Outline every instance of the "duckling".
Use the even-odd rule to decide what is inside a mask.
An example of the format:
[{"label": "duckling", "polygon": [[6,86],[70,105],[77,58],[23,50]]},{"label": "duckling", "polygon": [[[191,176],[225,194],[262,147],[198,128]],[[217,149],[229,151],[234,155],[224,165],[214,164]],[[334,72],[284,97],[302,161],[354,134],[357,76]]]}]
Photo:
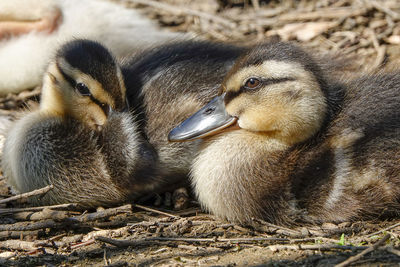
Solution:
[{"label": "duckling", "polygon": [[398,216],[400,212],[400,98],[400,74],[394,73],[367,75],[349,82],[329,78],[312,56],[295,45],[277,42],[272,42],[256,46],[243,54],[224,79],[218,96],[170,132],[168,140],[177,142],[202,139],[198,153],[191,166],[191,180],[196,194],[203,207],[221,218],[242,223],[251,223],[253,217],[278,224],[337,222]]},{"label": "duckling", "polygon": [[159,167],[165,174],[169,183],[174,180],[186,180],[198,146],[198,142],[188,143],[168,143],[168,134],[176,125],[217,95],[219,86],[235,61],[247,48],[225,44],[196,40],[187,40],[185,41],[176,41],[153,47],[125,60],[122,64],[122,71],[127,89],[127,96],[129,104],[137,116],[141,131],[157,152],[159,160]]},{"label": "duckling", "polygon": [[[167,190],[185,182],[197,147],[196,143],[169,143],[167,137],[170,130],[180,121],[187,117],[217,94],[219,85],[243,49],[234,46],[195,41],[173,42],[152,48],[127,59],[119,65],[103,45],[95,42],[84,40],[77,40],[65,44],[59,51],[55,59],[49,66],[43,82],[40,110],[27,115],[17,122],[7,137],[3,154],[3,171],[12,187],[20,192],[30,191],[52,183],[55,187],[43,197],[37,200],[36,204],[52,204],[68,202],[77,202],[83,207],[107,206],[136,199],[147,193]],[[129,105],[129,112],[122,111]]]},{"label": "duckling", "polygon": [[51,184],[55,187],[43,197],[36,199],[35,204],[50,204],[74,202],[83,207],[109,206],[120,203],[153,189],[160,183],[161,179],[156,167],[157,156],[152,147],[138,132],[138,125],[131,113],[127,111],[126,89],[121,70],[115,59],[105,47],[96,42],[87,40],[76,40],[67,43],[61,47],[54,60],[50,64],[44,77],[40,106],[39,110],[30,113],[20,119],[11,129],[4,145],[2,166],[4,175],[11,186],[18,192],[25,192]]},{"label": "duckling", "polygon": [[117,58],[123,57],[154,44],[177,39],[184,39],[188,34],[165,31],[159,28],[156,23],[144,17],[135,10],[110,1],[96,0],[1,0],[0,5],[0,62],[0,95],[5,95],[9,93],[17,93],[25,89],[33,88],[40,85],[43,75],[50,60],[63,43],[76,38],[84,38],[99,41],[109,48]]}]

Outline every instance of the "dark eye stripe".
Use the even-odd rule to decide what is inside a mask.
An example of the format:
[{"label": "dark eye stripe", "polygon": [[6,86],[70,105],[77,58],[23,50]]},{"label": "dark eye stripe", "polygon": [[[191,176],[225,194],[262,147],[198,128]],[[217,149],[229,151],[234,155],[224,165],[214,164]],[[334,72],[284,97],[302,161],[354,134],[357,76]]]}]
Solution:
[{"label": "dark eye stripe", "polygon": [[241,89],[238,91],[230,91],[226,92],[226,94],[224,98],[225,105],[226,105],[230,102],[236,97],[242,93],[244,91]]},{"label": "dark eye stripe", "polygon": [[[56,65],[61,74],[63,75],[65,79],[71,86],[71,87],[75,88],[76,84],[76,82],[72,77],[65,73],[59,65],[57,61],[56,64]],[[104,104],[97,99],[92,95],[89,95],[90,99],[101,108],[106,115],[108,115],[109,111],[109,105],[105,104]]]},{"label": "dark eye stripe", "polygon": [[[226,92],[225,99],[224,97],[225,105],[226,105],[236,97],[242,93],[245,92],[253,92],[257,91],[257,89],[253,90],[255,89],[248,90],[243,86],[237,91],[230,91]],[[276,78],[260,79],[261,85],[259,88],[260,88],[263,86],[289,81],[293,81],[296,79],[294,78],[289,77],[286,77],[282,78]]]},{"label": "dark eye stripe", "polygon": [[107,116],[109,112],[109,105],[101,102],[92,95],[89,96],[92,101],[93,102],[99,106]]}]

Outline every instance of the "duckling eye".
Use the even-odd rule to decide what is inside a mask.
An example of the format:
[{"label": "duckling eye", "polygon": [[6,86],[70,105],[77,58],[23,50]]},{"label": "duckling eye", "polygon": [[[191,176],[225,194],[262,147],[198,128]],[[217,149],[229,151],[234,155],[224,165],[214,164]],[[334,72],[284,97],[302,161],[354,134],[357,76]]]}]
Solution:
[{"label": "duckling eye", "polygon": [[261,83],[259,79],[255,78],[249,78],[245,83],[245,88],[249,89],[253,89],[258,87]]},{"label": "duckling eye", "polygon": [[89,96],[91,95],[90,91],[87,86],[83,83],[77,83],[75,87],[80,94],[84,96]]}]

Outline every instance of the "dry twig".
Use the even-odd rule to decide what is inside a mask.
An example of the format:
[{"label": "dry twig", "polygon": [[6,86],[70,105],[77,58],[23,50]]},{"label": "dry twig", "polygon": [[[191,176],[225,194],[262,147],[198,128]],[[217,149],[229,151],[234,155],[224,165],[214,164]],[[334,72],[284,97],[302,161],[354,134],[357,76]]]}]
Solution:
[{"label": "dry twig", "polygon": [[175,218],[179,218],[181,217],[170,213],[165,212],[155,209],[141,205],[137,204],[133,204],[132,206],[133,206],[140,209],[156,213],[161,215],[165,215],[166,216]]},{"label": "dry twig", "polygon": [[275,252],[275,251],[282,250],[322,250],[320,251],[327,250],[334,250],[338,249],[339,250],[358,250],[368,248],[364,246],[346,246],[335,244],[300,244],[298,245],[274,245],[268,246],[268,248]]},{"label": "dry twig", "polygon": [[8,240],[4,241],[1,241],[0,244],[0,248],[4,248],[8,249],[17,250],[31,251],[36,249],[35,243],[33,242],[17,240]]},{"label": "dry twig", "polygon": [[81,222],[87,222],[105,218],[116,215],[120,213],[130,213],[132,210],[132,206],[133,205],[130,204],[126,205],[114,208],[111,208],[96,212],[92,213],[88,213],[81,215],[73,217],[70,218],[74,220]]},{"label": "dry twig", "polygon": [[120,247],[132,246],[145,245],[153,244],[159,242],[185,242],[189,243],[206,242],[217,243],[215,242],[238,243],[253,243],[270,241],[277,242],[288,242],[291,240],[284,238],[265,237],[243,238],[197,238],[175,237],[153,237],[131,240],[120,240],[108,238],[101,236],[97,236],[96,239],[97,240],[114,245]]},{"label": "dry twig", "polygon": [[400,222],[399,222],[397,223],[396,223],[390,226],[378,231],[368,235],[367,237],[369,238],[375,235],[377,235],[390,230],[392,229],[400,226]]},{"label": "dry twig", "polygon": [[21,199],[22,198],[39,195],[47,193],[49,190],[53,189],[53,185],[48,185],[48,186],[29,192],[20,194],[4,199],[0,200],[0,204],[2,204],[17,200]]},{"label": "dry twig", "polygon": [[54,210],[55,209],[72,209],[77,208],[77,204],[73,203],[67,203],[69,204],[64,204],[45,206],[32,207],[22,208],[10,208],[0,209],[0,215],[7,214],[17,213],[22,212],[36,211],[40,211],[46,209],[46,208]]}]

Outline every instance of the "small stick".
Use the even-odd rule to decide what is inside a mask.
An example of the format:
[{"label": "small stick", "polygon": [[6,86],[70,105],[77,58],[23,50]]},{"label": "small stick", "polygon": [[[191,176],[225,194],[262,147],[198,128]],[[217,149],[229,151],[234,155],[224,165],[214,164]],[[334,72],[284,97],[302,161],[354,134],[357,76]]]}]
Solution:
[{"label": "small stick", "polygon": [[179,244],[181,245],[177,245],[177,248],[179,248],[192,251],[198,250],[199,251],[214,252],[218,252],[223,251],[223,249],[214,247],[202,247],[190,245],[185,245]]},{"label": "small stick", "polygon": [[364,250],[360,253],[356,255],[349,258],[341,263],[336,265],[335,267],[342,267],[347,266],[363,257],[365,255],[375,250],[380,246],[384,244],[390,237],[390,234],[387,234],[380,240],[373,245]]},{"label": "small stick", "polygon": [[331,250],[335,249],[346,250],[359,250],[367,248],[369,247],[364,246],[345,246],[334,244],[318,244],[306,245],[308,244],[303,245],[299,244],[301,245],[272,245],[267,247],[273,251],[284,250]]},{"label": "small stick", "polygon": [[289,228],[273,224],[260,219],[253,219],[253,220],[269,227],[275,228],[283,230],[294,233],[299,233],[300,235],[300,232]]},{"label": "small stick", "polygon": [[67,235],[67,233],[63,233],[52,237],[47,240],[51,242],[52,242],[63,237]]},{"label": "small stick", "polygon": [[0,215],[5,214],[15,213],[31,211],[40,211],[47,208],[52,209],[65,209],[76,208],[77,206],[77,204],[73,203],[67,203],[69,204],[64,204],[45,206],[32,207],[22,208],[12,208],[0,209]]},{"label": "small stick", "polygon": [[90,232],[82,237],[81,240],[84,241],[90,240],[93,239],[98,236],[108,236],[119,237],[123,235],[128,233],[128,229],[130,229],[126,226],[121,228],[115,229],[99,230]]},{"label": "small stick", "polygon": [[181,218],[180,216],[174,215],[173,214],[161,211],[148,207],[137,204],[133,204],[133,207],[139,208],[144,210],[152,212],[163,215],[170,217],[177,218]]},{"label": "small stick", "polygon": [[27,237],[25,236],[36,237],[43,231],[37,230],[33,230],[35,231],[0,231],[0,240],[18,239],[22,236]]},{"label": "small stick", "polygon": [[106,218],[117,214],[123,212],[131,212],[131,205],[126,205],[120,207],[107,209],[102,211],[81,215],[72,217],[68,217],[60,221],[62,222],[57,222],[52,219],[44,220],[33,223],[28,223],[24,222],[11,224],[6,224],[0,225],[0,231],[29,231],[41,229],[46,228],[57,228],[64,227],[67,225],[73,225],[77,223],[84,223],[102,218]]},{"label": "small stick", "polygon": [[251,243],[263,241],[272,241],[289,242],[291,239],[281,238],[264,238],[260,237],[250,238],[202,238],[167,237],[152,237],[140,239],[132,240],[118,240],[105,237],[101,236],[97,236],[95,239],[102,242],[111,244],[120,247],[133,246],[153,244],[157,241],[161,242],[164,241],[169,242],[167,241],[185,242],[189,243],[198,242],[221,242],[244,243]]},{"label": "small stick", "polygon": [[[254,219],[252,220],[259,223],[262,225],[280,230],[281,230],[280,233],[285,235],[288,236],[302,236],[301,232],[284,227],[273,224],[259,219]],[[258,232],[259,230],[266,232],[267,229],[257,229],[259,227],[255,227]]]},{"label": "small stick", "polygon": [[192,208],[179,211],[178,211],[174,214],[177,216],[189,216],[189,215],[201,213],[201,209],[196,207]]},{"label": "small stick", "polygon": [[37,249],[34,242],[25,241],[19,240],[8,240],[0,242],[0,248],[3,248],[15,250],[20,250],[29,251]]},{"label": "small stick", "polygon": [[117,247],[140,246],[138,245],[150,245],[155,243],[157,242],[152,241],[148,241],[144,239],[128,240],[119,240],[105,237],[101,236],[97,236],[96,235],[95,240],[99,241],[113,245]]},{"label": "small stick", "polygon": [[74,215],[74,213],[73,212],[65,211],[61,211],[48,209],[44,209],[44,210],[36,212],[27,212],[15,213],[13,217],[14,219],[28,221],[39,221],[48,219],[52,219],[56,221],[60,221]]},{"label": "small stick", "polygon": [[9,202],[23,198],[32,196],[44,194],[48,192],[49,190],[53,189],[53,185],[48,185],[48,186],[35,190],[33,190],[33,191],[20,194],[4,199],[0,200],[0,204],[8,203]]},{"label": "small stick", "polygon": [[256,237],[252,238],[219,238],[215,241],[224,242],[243,243],[249,243],[265,241],[274,241],[285,242],[289,242],[290,240],[291,239],[284,238],[266,237]]},{"label": "small stick", "polygon": [[334,243],[338,243],[340,241],[338,240],[333,239],[329,238],[326,238],[321,236],[319,237],[312,237],[296,239],[290,239],[290,243],[297,243],[310,242],[321,241]]},{"label": "small stick", "polygon": [[90,240],[83,242],[73,245],[69,248],[71,248],[71,250],[76,249],[81,247],[90,245],[96,242],[95,241],[94,239],[90,239]]},{"label": "small stick", "polygon": [[399,222],[395,224],[383,229],[373,233],[367,236],[369,238],[375,235],[377,235],[386,231],[390,230],[399,226],[400,226],[400,222]]},{"label": "small stick", "polygon": [[56,223],[54,220],[51,219],[28,224],[24,222],[22,223],[6,224],[0,225],[0,231],[32,231],[47,228],[56,228],[67,225],[65,224],[67,223]]},{"label": "small stick", "polygon": [[75,220],[81,222],[86,222],[108,217],[116,215],[120,213],[127,213],[131,212],[132,208],[132,205],[128,204],[129,205],[126,205],[114,208],[111,208],[96,212],[92,213],[83,214],[78,216],[71,217],[72,220]]}]

